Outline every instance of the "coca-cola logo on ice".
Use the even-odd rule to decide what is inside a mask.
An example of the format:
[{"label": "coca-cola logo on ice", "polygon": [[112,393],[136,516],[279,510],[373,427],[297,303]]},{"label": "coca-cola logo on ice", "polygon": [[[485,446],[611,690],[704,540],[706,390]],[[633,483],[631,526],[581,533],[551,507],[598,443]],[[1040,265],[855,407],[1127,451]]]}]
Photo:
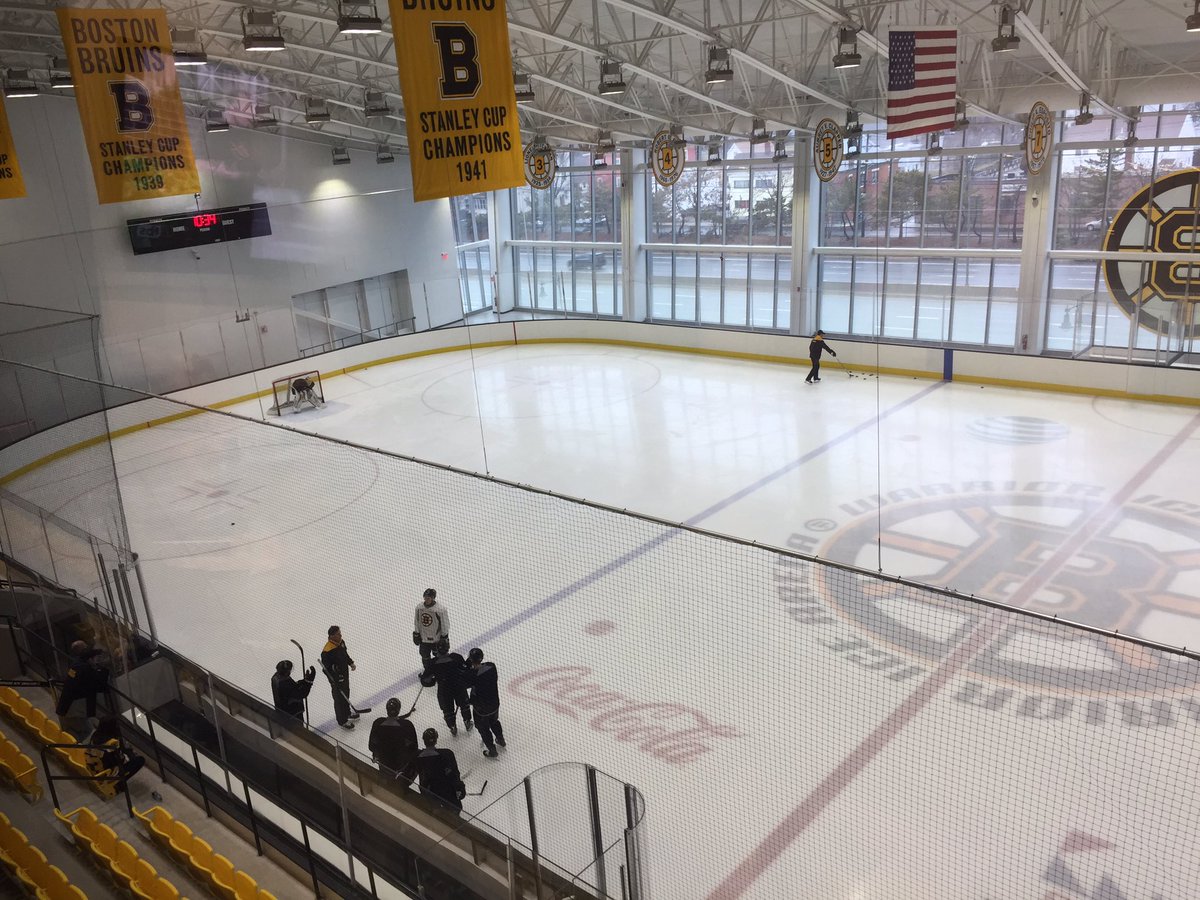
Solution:
[{"label": "coca-cola logo on ice", "polygon": [[559,714],[586,723],[592,730],[612,735],[618,741],[637,744],[640,750],[666,762],[683,765],[714,749],[712,744],[717,740],[744,736],[731,727],[713,723],[700,711],[681,704],[666,702],[639,702],[589,680],[593,670],[587,667],[567,666],[532,671],[514,680],[509,689],[515,696],[547,706]]}]

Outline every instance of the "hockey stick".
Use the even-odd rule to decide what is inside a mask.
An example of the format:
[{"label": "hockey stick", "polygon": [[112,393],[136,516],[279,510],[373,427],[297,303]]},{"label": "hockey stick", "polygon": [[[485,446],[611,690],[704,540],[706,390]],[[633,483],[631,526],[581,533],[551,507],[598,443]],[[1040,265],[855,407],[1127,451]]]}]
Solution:
[{"label": "hockey stick", "polygon": [[482,796],[487,787],[488,781],[486,778],[478,792],[469,792],[464,796]]},{"label": "hockey stick", "polygon": [[[302,677],[306,674],[305,657],[303,647],[294,639],[290,639],[293,644],[298,648],[301,656],[301,669]],[[307,694],[303,700],[304,706],[305,724],[310,726]]]},{"label": "hockey stick", "polygon": [[420,696],[423,691],[425,686],[422,684],[419,689],[416,697],[409,711],[401,716],[401,718],[408,718],[415,710]]},{"label": "hockey stick", "polygon": [[[374,707],[368,707],[358,708],[354,706],[347,693],[337,686],[337,691],[346,701],[353,713],[360,715],[366,713],[370,713]],[[336,683],[330,675],[328,670],[322,664],[322,671],[331,684],[336,687]]]},{"label": "hockey stick", "polygon": [[834,357],[833,362],[838,365],[841,370],[850,378],[856,377],[855,374],[836,357]]}]

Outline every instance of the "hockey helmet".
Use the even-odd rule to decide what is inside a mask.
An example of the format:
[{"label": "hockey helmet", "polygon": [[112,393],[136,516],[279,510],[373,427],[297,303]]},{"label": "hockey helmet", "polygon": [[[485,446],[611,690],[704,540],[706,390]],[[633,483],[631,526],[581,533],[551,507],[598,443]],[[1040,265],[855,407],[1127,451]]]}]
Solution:
[{"label": "hockey helmet", "polygon": [[436,678],[432,672],[423,672],[418,678],[423,687],[433,687],[436,683]]},{"label": "hockey helmet", "polygon": [[282,660],[277,663],[276,670],[277,674],[284,675],[289,675],[293,667],[293,663],[289,660]]},{"label": "hockey helmet", "polygon": [[482,649],[477,647],[470,650],[468,656],[468,661],[472,663],[477,663],[482,662],[484,655]]}]

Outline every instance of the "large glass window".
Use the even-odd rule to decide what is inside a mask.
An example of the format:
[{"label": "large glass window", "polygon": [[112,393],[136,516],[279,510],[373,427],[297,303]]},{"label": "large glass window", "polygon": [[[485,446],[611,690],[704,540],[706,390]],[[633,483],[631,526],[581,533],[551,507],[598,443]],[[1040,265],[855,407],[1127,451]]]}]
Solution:
[{"label": "large glass window", "polygon": [[469,313],[488,308],[492,303],[491,277],[492,276],[488,195],[484,193],[452,197],[450,201],[455,236],[459,270],[461,299],[464,313]]}]

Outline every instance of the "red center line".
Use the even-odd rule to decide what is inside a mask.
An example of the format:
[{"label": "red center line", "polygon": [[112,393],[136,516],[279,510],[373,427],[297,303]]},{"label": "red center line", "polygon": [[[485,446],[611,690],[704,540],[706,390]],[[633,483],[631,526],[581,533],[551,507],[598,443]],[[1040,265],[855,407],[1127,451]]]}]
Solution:
[{"label": "red center line", "polygon": [[[915,691],[889,715],[773,829],[711,893],[707,900],[731,900],[742,897],[752,885],[849,785],[867,766],[963,668],[1003,630],[1011,614],[994,609],[965,635],[959,644]],[[1013,606],[1021,606],[1053,579],[1079,550],[1120,511],[1136,490],[1200,428],[1199,414],[1150,459],[1102,506],[1084,521],[1041,566],[1032,573],[1008,602]]]}]

